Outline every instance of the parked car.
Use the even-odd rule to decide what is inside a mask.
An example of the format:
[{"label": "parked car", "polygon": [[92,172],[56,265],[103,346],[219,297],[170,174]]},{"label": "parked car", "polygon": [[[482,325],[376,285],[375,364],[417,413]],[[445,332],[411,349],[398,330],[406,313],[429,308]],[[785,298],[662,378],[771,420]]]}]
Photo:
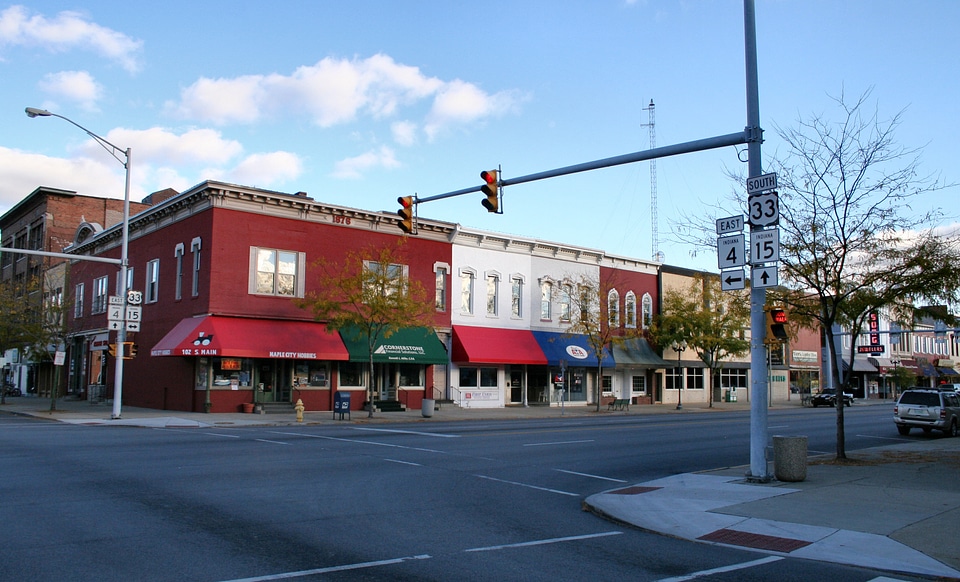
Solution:
[{"label": "parked car", "polygon": [[[813,395],[811,399],[811,403],[814,408],[822,405],[829,406],[836,406],[836,390],[832,388],[826,388]],[[850,406],[853,404],[854,398],[852,393],[843,393],[843,402],[845,406]]]},{"label": "parked car", "polygon": [[957,436],[960,423],[960,397],[955,392],[922,387],[906,389],[901,395],[894,408],[894,421],[900,435],[908,435],[912,427],[921,428],[927,435],[933,430],[939,430],[949,436]]}]

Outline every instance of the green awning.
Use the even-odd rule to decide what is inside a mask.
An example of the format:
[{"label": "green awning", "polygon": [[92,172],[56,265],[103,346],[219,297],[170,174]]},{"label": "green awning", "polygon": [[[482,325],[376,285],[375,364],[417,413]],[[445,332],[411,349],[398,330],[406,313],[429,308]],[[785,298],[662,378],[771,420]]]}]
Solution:
[{"label": "green awning", "polygon": [[[422,327],[400,328],[385,338],[381,336],[374,347],[373,362],[380,363],[447,364],[449,360],[444,346],[433,329]],[[369,362],[367,335],[365,331],[351,328],[340,330],[340,336],[349,354],[349,361]]]},{"label": "green awning", "polygon": [[613,357],[617,365],[632,366],[653,369],[662,369],[675,367],[676,363],[667,362],[651,348],[646,339],[640,338],[631,338],[626,340],[622,344],[616,343],[613,346]]}]

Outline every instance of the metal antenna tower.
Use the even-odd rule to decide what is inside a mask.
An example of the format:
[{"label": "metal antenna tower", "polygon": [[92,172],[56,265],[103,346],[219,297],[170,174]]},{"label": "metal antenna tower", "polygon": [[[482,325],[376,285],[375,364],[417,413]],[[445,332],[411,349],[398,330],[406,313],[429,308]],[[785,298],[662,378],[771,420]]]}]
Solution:
[{"label": "metal antenna tower", "polygon": [[[658,214],[656,157],[650,160],[650,170],[651,222],[652,250],[652,259],[655,261],[663,261],[663,254],[659,249]],[[649,105],[642,110],[647,111],[648,119],[648,123],[642,123],[641,127],[649,127],[649,146],[651,150],[656,148],[655,113],[655,107],[653,99],[651,99]]]}]

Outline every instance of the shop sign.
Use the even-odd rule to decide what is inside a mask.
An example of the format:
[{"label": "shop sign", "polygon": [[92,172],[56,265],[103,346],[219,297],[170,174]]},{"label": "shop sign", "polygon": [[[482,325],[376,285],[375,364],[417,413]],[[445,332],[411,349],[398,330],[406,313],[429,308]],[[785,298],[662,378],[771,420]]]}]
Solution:
[{"label": "shop sign", "polygon": [[579,346],[573,345],[568,345],[565,349],[566,353],[573,358],[580,360],[586,359],[590,356],[587,350]]}]

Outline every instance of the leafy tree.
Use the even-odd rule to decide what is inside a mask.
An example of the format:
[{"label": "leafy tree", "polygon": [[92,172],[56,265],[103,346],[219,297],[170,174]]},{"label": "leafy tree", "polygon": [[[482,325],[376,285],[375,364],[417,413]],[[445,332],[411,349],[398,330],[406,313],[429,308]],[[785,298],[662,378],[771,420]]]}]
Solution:
[{"label": "leafy tree", "polygon": [[[701,274],[691,278],[689,286],[685,289],[674,288],[663,291],[661,313],[655,317],[651,332],[658,346],[668,346],[675,342],[685,342],[710,369],[712,378],[716,377],[726,360],[747,354],[750,348],[750,341],[743,338],[743,330],[749,328],[750,316],[749,299],[743,291],[722,291],[720,278]],[[709,397],[709,407],[713,405],[712,388]]]},{"label": "leafy tree", "polygon": [[616,287],[614,279],[602,281],[596,276],[584,273],[574,277],[567,277],[564,284],[554,291],[562,295],[561,302],[570,305],[570,323],[564,332],[571,335],[584,335],[597,364],[597,377],[595,393],[596,409],[600,411],[601,401],[603,358],[605,351],[611,348],[614,343],[622,342],[624,338],[619,334],[618,325],[613,325],[611,320],[619,317],[618,306],[608,306],[608,298],[610,291]]},{"label": "leafy tree", "polygon": [[403,246],[406,239],[400,239],[395,246],[373,246],[357,251],[348,252],[341,263],[323,257],[317,261],[318,275],[315,288],[307,293],[303,299],[297,301],[298,305],[313,312],[315,319],[325,322],[329,329],[356,335],[367,342],[369,368],[367,398],[369,403],[368,416],[374,416],[374,351],[379,341],[388,338],[402,328],[430,325],[435,310],[433,298],[428,295],[422,283],[407,274]]},{"label": "leafy tree", "polygon": [[[852,371],[857,342],[870,312],[883,308],[902,310],[921,301],[955,303],[960,297],[960,245],[955,234],[946,237],[934,227],[941,217],[939,210],[913,215],[910,203],[920,196],[946,187],[940,180],[919,173],[919,151],[901,147],[894,138],[902,113],[884,121],[866,106],[870,90],[849,104],[842,95],[835,100],[841,112],[837,123],[817,115],[799,122],[797,129],[777,129],[787,149],[767,166],[778,174],[780,193],[780,275],[785,288],[772,292],[772,298],[787,305],[793,317],[819,324],[829,346],[835,346],[835,323],[851,332],[853,340],[848,362]],[[842,399],[837,398],[837,459],[846,459]],[[831,359],[832,374],[839,378],[836,357]],[[849,376],[837,392],[849,385]]]}]

